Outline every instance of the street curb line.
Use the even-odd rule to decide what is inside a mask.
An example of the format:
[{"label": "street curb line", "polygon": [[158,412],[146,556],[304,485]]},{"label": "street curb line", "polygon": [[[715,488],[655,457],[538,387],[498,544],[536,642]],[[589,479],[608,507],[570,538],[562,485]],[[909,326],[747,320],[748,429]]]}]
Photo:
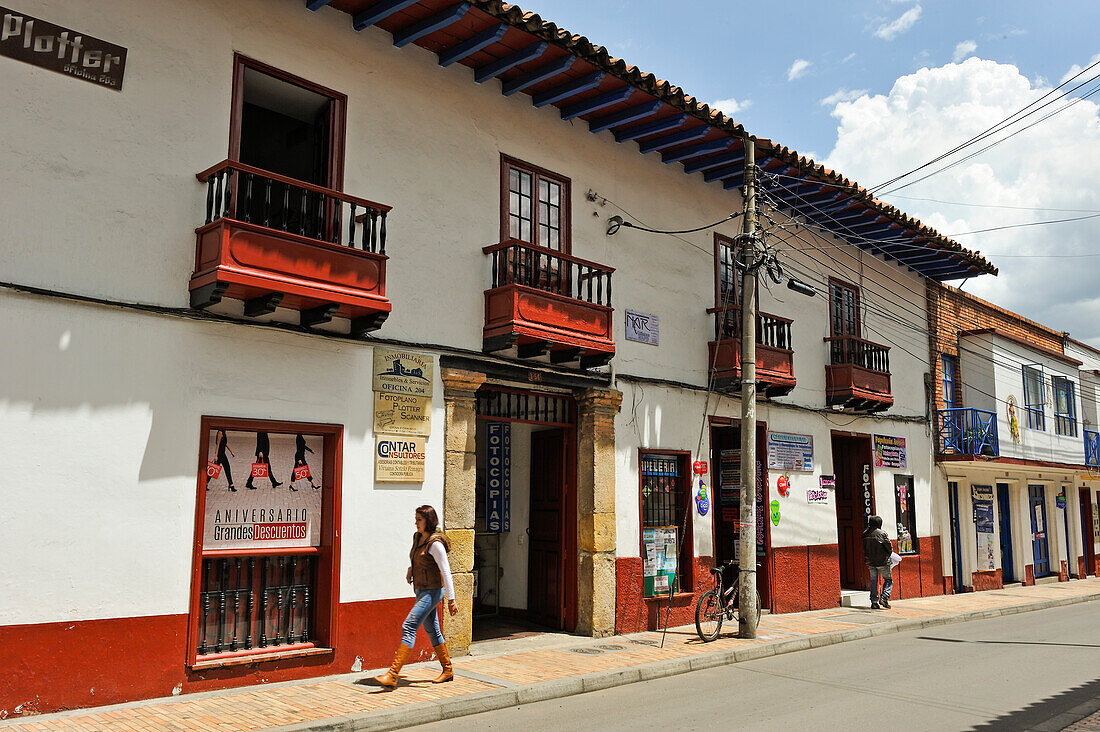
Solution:
[{"label": "street curb line", "polygon": [[908,619],[791,638],[743,647],[654,662],[521,686],[496,689],[438,701],[416,703],[382,711],[359,712],[332,718],[277,727],[275,732],[381,732],[560,698],[762,658],[890,634],[992,618],[1100,600],[1100,592],[1071,597],[1046,599],[1032,603],[958,613],[953,615]]}]

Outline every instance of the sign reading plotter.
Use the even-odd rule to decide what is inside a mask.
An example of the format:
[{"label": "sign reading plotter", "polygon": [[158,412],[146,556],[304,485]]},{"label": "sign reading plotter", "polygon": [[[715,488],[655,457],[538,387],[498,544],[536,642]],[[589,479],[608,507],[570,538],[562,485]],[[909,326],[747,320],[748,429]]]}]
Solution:
[{"label": "sign reading plotter", "polygon": [[121,90],[125,68],[127,49],[70,29],[0,6],[0,55],[8,57],[113,89]]}]

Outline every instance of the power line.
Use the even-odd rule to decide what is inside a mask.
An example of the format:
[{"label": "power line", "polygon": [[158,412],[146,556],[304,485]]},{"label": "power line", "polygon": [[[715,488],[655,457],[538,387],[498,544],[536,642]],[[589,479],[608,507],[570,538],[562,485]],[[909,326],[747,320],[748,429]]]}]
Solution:
[{"label": "power line", "polygon": [[908,200],[932,202],[949,205],[979,208],[1007,209],[1012,210],[1061,212],[1074,213],[1100,213],[1100,210],[1094,209],[1059,208],[1047,207],[1036,207],[1018,206],[1003,204],[989,204],[965,202],[922,197],[916,197],[893,193],[883,193],[892,197]]},{"label": "power line", "polygon": [[[994,227],[966,232],[954,233],[945,236],[954,237],[1009,229],[1070,222],[1095,218],[1100,217],[1100,213],[1090,215],[1059,219],[1034,222]],[[1075,256],[1096,256],[1094,255],[1072,255]],[[1027,256],[1043,256],[1041,255],[1024,255]]]}]

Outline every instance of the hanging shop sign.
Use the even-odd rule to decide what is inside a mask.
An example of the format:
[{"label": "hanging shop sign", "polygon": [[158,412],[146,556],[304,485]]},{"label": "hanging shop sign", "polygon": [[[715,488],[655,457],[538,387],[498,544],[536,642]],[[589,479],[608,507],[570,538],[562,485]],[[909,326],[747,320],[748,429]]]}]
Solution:
[{"label": "hanging shop sign", "polygon": [[767,455],[767,466],[769,470],[784,470],[808,472],[813,471],[813,437],[809,435],[793,434],[768,431],[766,443]]},{"label": "hanging shop sign", "polygon": [[125,71],[127,49],[74,30],[0,6],[0,55],[120,91]]},{"label": "hanging shop sign", "polygon": [[873,487],[872,470],[870,464],[863,464],[861,468],[861,488],[865,522],[870,516],[874,515],[874,504]]},{"label": "hanging shop sign", "polygon": [[707,461],[703,461],[699,460],[693,462],[693,473],[696,475],[705,475],[708,471],[708,465]]},{"label": "hanging shop sign", "polygon": [[638,312],[631,309],[625,309],[625,338],[629,340],[654,345],[659,345],[659,319],[657,315]]},{"label": "hanging shop sign", "polygon": [[493,533],[505,533],[510,531],[510,505],[511,445],[510,422],[489,422],[486,427],[486,476],[486,530]]},{"label": "hanging shop sign", "polygon": [[245,431],[230,431],[214,429],[207,436],[207,461],[204,467],[204,503],[203,550],[227,550],[289,548],[319,546],[321,541],[320,519],[323,478],[323,436]]},{"label": "hanging shop sign", "polygon": [[874,435],[874,461],[875,467],[880,467],[898,469],[907,469],[906,442],[905,438],[878,435]]},{"label": "hanging shop sign", "polygon": [[777,491],[781,497],[786,497],[789,495],[790,487],[790,477],[784,474],[778,477],[777,482]]},{"label": "hanging shop sign", "polygon": [[415,396],[385,392],[375,392],[374,407],[374,432],[380,433],[429,436],[431,431],[431,400],[426,397]]},{"label": "hanging shop sign", "polygon": [[374,352],[373,391],[432,398],[434,365],[432,356],[427,354],[396,350],[376,348]]},{"label": "hanging shop sign", "polygon": [[377,435],[375,457],[375,481],[397,483],[424,482],[426,440],[419,436]]},{"label": "hanging shop sign", "polygon": [[778,526],[780,522],[781,518],[780,504],[778,500],[773,500],[770,504],[770,518],[773,525]]},{"label": "hanging shop sign", "polygon": [[1066,509],[1066,494],[1065,490],[1063,490],[1056,495],[1056,507],[1059,509]]},{"label": "hanging shop sign", "polygon": [[710,504],[707,491],[707,487],[703,479],[700,478],[697,492],[695,498],[697,509],[700,516],[706,516],[709,510]]},{"label": "hanging shop sign", "polygon": [[647,528],[643,529],[643,592],[646,597],[669,594],[670,589],[675,590],[677,559],[677,526]]}]

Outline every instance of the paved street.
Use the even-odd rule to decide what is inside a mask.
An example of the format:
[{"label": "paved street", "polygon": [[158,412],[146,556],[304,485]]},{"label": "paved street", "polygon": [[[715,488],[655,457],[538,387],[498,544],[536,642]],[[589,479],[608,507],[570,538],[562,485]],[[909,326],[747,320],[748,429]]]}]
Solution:
[{"label": "paved street", "polygon": [[1072,709],[1089,705],[1094,713],[1100,706],[1100,610],[1094,602],[873,638],[640,683],[417,727],[418,732],[495,729],[572,729],[582,718],[587,729],[711,729],[720,726],[749,730],[873,730],[1062,729],[1084,714],[1088,707],[1071,717],[1054,719]]}]

